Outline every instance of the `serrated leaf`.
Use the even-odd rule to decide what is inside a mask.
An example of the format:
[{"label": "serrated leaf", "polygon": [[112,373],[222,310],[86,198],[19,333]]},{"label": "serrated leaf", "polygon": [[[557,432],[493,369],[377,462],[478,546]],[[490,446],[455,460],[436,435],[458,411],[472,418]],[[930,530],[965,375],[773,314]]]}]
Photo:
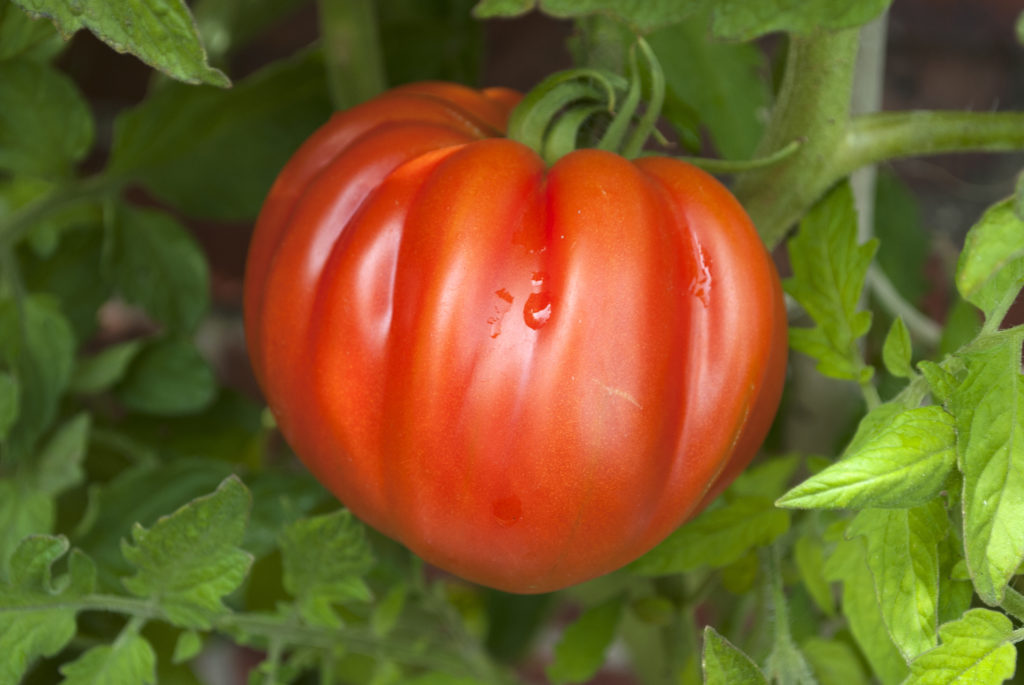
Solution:
[{"label": "serrated leaf", "polygon": [[280,544],[284,567],[283,580],[285,589],[297,600],[302,617],[312,625],[339,626],[341,621],[332,606],[337,603],[370,601],[371,594],[362,577],[371,569],[373,560],[363,526],[344,508],[329,514],[302,519],[286,527],[281,535]]},{"label": "serrated leaf", "polygon": [[[144,452],[137,457],[139,464],[118,474],[109,482],[94,488],[93,514],[76,536],[76,543],[88,550],[97,563],[102,586],[111,591],[122,589],[120,577],[131,573],[135,569],[123,557],[120,550],[121,540],[128,530],[131,521],[149,525],[155,523],[160,517],[213,490],[232,473],[232,464],[207,458],[178,458],[163,462],[153,462],[154,456]],[[114,432],[111,439],[122,441],[122,446],[128,453],[145,448],[135,445],[121,434]]]},{"label": "serrated leaf", "polygon": [[139,339],[116,344],[105,348],[93,356],[79,359],[75,367],[71,380],[69,389],[73,392],[85,394],[95,394],[109,390],[124,377],[131,363],[143,348],[143,343]]},{"label": "serrated leaf", "polygon": [[892,418],[888,426],[880,427],[878,432],[845,458],[806,480],[778,500],[778,505],[796,508],[824,508],[909,507],[928,502],[941,491],[956,460],[954,418],[939,406],[927,406],[904,411]]},{"label": "serrated leaf", "polygon": [[80,553],[71,555],[69,566],[69,577],[60,584],[64,590],[58,590],[51,577],[51,565],[68,551],[68,542],[64,537],[36,536],[23,539],[12,556],[10,582],[0,583],[0,658],[0,683],[17,683],[33,661],[40,657],[56,655],[76,634],[76,611],[71,600],[92,591],[94,573],[90,575],[91,566]]},{"label": "serrated leaf", "polygon": [[8,444],[12,460],[21,459],[32,449],[39,436],[48,429],[55,415],[58,402],[68,383],[73,362],[75,342],[69,325],[50,299],[43,296],[29,296],[23,300],[20,307],[12,299],[0,299],[0,361],[5,361],[18,382],[20,390],[19,418],[9,431]]},{"label": "serrated leaf", "polygon": [[20,390],[16,379],[8,372],[0,371],[0,443],[5,440],[11,427],[17,419],[19,411]]},{"label": "serrated leaf", "polygon": [[947,534],[950,522],[941,503],[934,502],[912,509],[865,509],[849,524],[848,537],[864,536],[866,543],[866,558],[874,583],[877,600],[888,632],[907,661],[936,644],[939,580],[939,546]]},{"label": "serrated leaf", "polygon": [[56,508],[53,499],[45,493],[32,489],[19,480],[11,479],[0,480],[0,581],[9,577],[8,561],[16,548],[27,535],[34,534],[43,534],[52,532],[56,516]]},{"label": "serrated leaf", "polygon": [[746,159],[752,156],[763,129],[762,112],[767,105],[769,96],[763,75],[764,61],[763,53],[754,44],[716,41],[710,37],[708,12],[702,12],[695,16],[651,34],[648,39],[665,71],[666,86],[672,97],[692,108],[706,127],[719,154],[729,159]]},{"label": "serrated leaf", "polygon": [[19,57],[38,62],[49,62],[64,48],[64,42],[54,28],[51,23],[29,17],[25,12],[10,2],[2,2],[0,6],[0,60],[7,60]]},{"label": "serrated leaf", "polygon": [[1021,346],[1024,333],[1018,330],[997,336],[991,343],[973,351],[963,358],[968,373],[953,394],[951,405],[955,416],[958,436],[957,449],[963,480],[964,543],[967,562],[976,591],[987,604],[996,605],[1001,602],[1004,587],[1024,559],[1024,528],[1019,524],[1024,518],[1024,378],[1021,374]]},{"label": "serrated leaf", "polygon": [[628,24],[636,30],[643,33],[679,22],[710,4],[707,0],[691,0],[687,3],[671,0],[480,0],[472,11],[478,19],[517,16],[536,8],[545,13],[560,18],[580,17],[596,13],[611,15]]},{"label": "serrated leaf", "polygon": [[938,629],[942,644],[916,658],[911,664],[911,673],[904,685],[952,685],[956,683],[970,683],[974,685],[997,685],[1014,676],[1017,656],[1011,637],[1013,627],[1009,619],[1001,613],[979,608],[968,611],[960,619],[943,625]]},{"label": "serrated leaf", "polygon": [[604,603],[588,609],[563,632],[561,639],[555,648],[554,660],[546,669],[547,677],[555,683],[581,683],[590,680],[605,661],[605,653],[615,636],[621,619],[624,605],[623,597],[616,597]]},{"label": "serrated leaf", "polygon": [[870,327],[870,312],[858,310],[867,271],[877,246],[877,240],[857,245],[856,215],[849,185],[843,183],[816,205],[801,222],[799,233],[789,241],[789,254],[794,276],[784,282],[785,290],[796,299],[817,325],[813,328],[791,328],[790,341],[793,348],[815,358],[820,372],[833,377],[861,382],[870,378],[871,369],[863,364],[856,342]]},{"label": "serrated leaf", "polygon": [[987,316],[991,316],[999,305],[1019,292],[1024,283],[1024,221],[1014,213],[1012,198],[995,205],[987,210],[978,222],[969,230],[957,265],[956,284],[959,292],[965,299],[980,308]]},{"label": "serrated leaf", "polygon": [[216,377],[209,365],[202,357],[194,345],[187,341],[173,338],[158,341],[145,348],[133,361],[123,379],[116,387],[117,396],[127,408],[141,413],[164,416],[182,415],[197,412],[207,407],[215,398],[217,387]]},{"label": "serrated leaf", "polygon": [[905,378],[911,378],[914,373],[911,364],[913,350],[909,332],[901,317],[894,320],[884,342],[882,352],[883,362],[887,370],[894,376]]},{"label": "serrated leaf", "polygon": [[209,278],[208,267],[202,251],[192,236],[174,219],[166,213],[124,205],[117,210],[114,226],[113,245],[105,266],[110,278],[127,301],[140,306],[174,332],[188,333],[194,331],[209,305]]},{"label": "serrated leaf", "polygon": [[90,415],[83,412],[64,423],[49,439],[34,460],[31,470],[34,488],[40,492],[55,497],[67,490],[80,484],[85,478],[82,466],[86,453],[91,423]]},{"label": "serrated leaf", "polygon": [[767,685],[768,681],[764,674],[749,657],[709,626],[705,626],[702,656],[702,669],[705,685]]},{"label": "serrated leaf", "polygon": [[80,29],[85,28],[116,51],[131,53],[150,66],[186,83],[205,83],[225,87],[230,85],[228,78],[221,72],[207,65],[205,53],[189,10],[182,0],[124,0],[114,3],[103,0],[11,0],[30,14],[50,18],[65,38],[69,38]]},{"label": "serrated leaf", "polygon": [[299,145],[332,114],[320,53],[308,50],[297,57],[275,63],[245,79],[229,91],[169,84],[134,108],[120,115],[115,125],[115,137],[110,165],[113,172],[137,178],[160,199],[194,217],[247,222],[254,219],[277,173]]},{"label": "serrated leaf", "polygon": [[74,661],[61,666],[60,673],[66,677],[61,685],[104,685],[110,683],[121,683],[137,685],[150,685],[156,682],[156,656],[152,647],[146,639],[136,633],[119,637],[113,645],[103,645],[90,648]]},{"label": "serrated leaf", "polygon": [[775,508],[769,498],[748,496],[738,498],[721,507],[706,511],[671,534],[655,548],[628,566],[633,572],[643,575],[665,575],[692,570],[705,565],[717,568],[723,567],[737,560],[754,547],[768,545],[789,528],[790,518],[789,512]]},{"label": "serrated leaf", "polygon": [[809,35],[822,31],[855,27],[866,23],[881,14],[893,0],[765,0],[719,0],[715,5],[716,9],[712,28],[716,36],[726,39],[748,41],[771,32],[782,31],[805,35]]},{"label": "serrated leaf", "polygon": [[208,630],[212,618],[227,611],[221,599],[236,589],[244,579],[252,562],[252,556],[238,547],[244,533],[251,501],[249,493],[237,477],[232,476],[225,480],[214,493],[194,500],[171,514],[160,519],[148,530],[137,524],[132,528],[132,541],[122,541],[122,553],[127,561],[137,568],[135,575],[123,580],[125,587],[134,595],[158,602],[171,621],[180,626]]},{"label": "serrated leaf", "polygon": [[92,145],[94,134],[94,125],[89,108],[70,78],[47,65],[27,60],[0,61],[0,169],[18,173],[46,177],[61,177],[69,174],[74,163],[82,159]]},{"label": "serrated leaf", "polygon": [[895,685],[901,682],[908,672],[906,664],[887,631],[875,590],[873,577],[865,561],[865,547],[861,538],[845,540],[838,544],[835,551],[826,562],[826,575],[831,579],[841,580],[843,584],[841,603],[842,613],[846,617],[855,641],[883,685]]},{"label": "serrated leaf", "polygon": [[811,637],[801,643],[800,647],[815,675],[819,685],[867,685],[871,682],[865,673],[855,650],[848,644],[839,640],[828,640],[816,637]]}]

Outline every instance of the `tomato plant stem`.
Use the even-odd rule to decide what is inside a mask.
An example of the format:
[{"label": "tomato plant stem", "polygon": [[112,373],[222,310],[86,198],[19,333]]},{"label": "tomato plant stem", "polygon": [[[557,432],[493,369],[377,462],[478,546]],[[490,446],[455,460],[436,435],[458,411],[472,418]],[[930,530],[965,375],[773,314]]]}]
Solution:
[{"label": "tomato plant stem", "polygon": [[1024,150],[1024,112],[907,111],[903,112],[885,112],[857,117],[851,121],[835,160],[836,172],[840,175],[864,165],[895,158],[943,153],[947,152]]},{"label": "tomato plant stem", "polygon": [[812,36],[791,38],[783,80],[764,135],[754,156],[766,157],[797,139],[804,142],[797,152],[774,167],[746,171],[737,178],[735,192],[753,220],[766,244],[772,248],[781,241],[787,231],[837,177],[833,172],[833,157],[844,136],[848,119],[859,33],[855,28]]},{"label": "tomato plant stem", "polygon": [[324,54],[333,105],[339,110],[349,108],[382,92],[387,86],[383,55],[379,40],[375,4],[374,0],[318,0],[320,27],[324,48]]}]

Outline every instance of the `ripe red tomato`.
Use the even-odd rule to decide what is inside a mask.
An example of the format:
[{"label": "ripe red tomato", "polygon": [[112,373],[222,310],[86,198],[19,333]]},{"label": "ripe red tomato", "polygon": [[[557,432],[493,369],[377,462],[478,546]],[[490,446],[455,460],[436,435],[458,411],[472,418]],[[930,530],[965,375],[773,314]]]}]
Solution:
[{"label": "ripe red tomato", "polygon": [[429,83],[401,87],[334,117],[307,141],[281,173],[266,201],[251,244],[245,287],[245,321],[253,368],[286,439],[319,480],[359,517],[439,567],[487,586],[523,593],[557,589],[614,570],[649,550],[728,484],[757,451],[777,407],[785,365],[786,322],[777,273],[747,216],[729,192],[709,175],[681,161],[653,156],[632,161],[593,148],[570,153],[548,168],[531,149],[501,136],[518,94],[502,89],[475,91],[451,84]]}]

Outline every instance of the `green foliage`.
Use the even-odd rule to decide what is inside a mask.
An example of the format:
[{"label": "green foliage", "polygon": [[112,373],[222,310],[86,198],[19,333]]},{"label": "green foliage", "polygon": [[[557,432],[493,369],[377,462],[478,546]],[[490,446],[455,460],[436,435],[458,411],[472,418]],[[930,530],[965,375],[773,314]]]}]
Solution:
[{"label": "green foliage", "polygon": [[50,18],[64,37],[68,38],[80,29],[85,28],[119,52],[130,52],[151,66],[187,83],[207,83],[219,86],[227,86],[231,83],[223,73],[207,65],[205,52],[197,34],[194,22],[184,3],[179,0],[127,0],[117,3],[110,3],[103,0],[11,0],[32,16]]},{"label": "green foliage", "polygon": [[[828,416],[824,443],[807,452],[805,411],[819,400],[797,368],[764,453],[718,499],[625,569],[564,592],[526,598],[485,590],[423,567],[406,549],[363,526],[296,463],[267,421],[260,402],[225,386],[220,358],[210,354],[211,329],[238,330],[237,304],[210,295],[222,274],[208,264],[203,246],[229,222],[252,224],[280,166],[331,112],[324,53],[314,44],[248,71],[227,90],[232,69],[252,57],[246,48],[303,6],[303,0],[124,0],[0,0],[0,683],[196,683],[195,663],[231,640],[259,661],[250,682],[362,685],[513,685],[525,660],[555,683],[586,682],[601,675],[611,654],[625,659],[642,683],[999,683],[1014,677],[1024,600],[1017,589],[1024,562],[1024,329],[1007,316],[1024,286],[1024,189],[989,208],[970,231],[948,284],[923,277],[931,239],[912,192],[884,173],[876,190],[876,240],[859,241],[852,191],[846,182],[796,208],[803,219],[788,246],[793,313],[792,346],[834,379],[825,392],[861,391],[849,416]],[[705,0],[481,0],[472,11],[478,17],[505,17],[535,10],[576,20],[575,56],[588,66],[623,67],[636,32],[646,35],[665,71],[669,102],[662,115],[686,148],[740,161],[776,151],[815,127],[814,110],[799,113],[801,135],[778,139],[778,98],[758,36],[783,31],[786,49],[815,43],[826,53],[837,33],[880,15],[889,1]],[[432,78],[475,82],[491,29],[471,18],[471,0],[394,0],[376,5],[389,82]],[[87,98],[57,60],[67,37],[83,28],[159,70],[141,101],[117,112]],[[906,310],[938,287],[954,297],[939,336]],[[834,162],[879,131],[847,128]],[[804,78],[826,94],[844,79],[806,67]],[[877,286],[876,271],[886,275],[905,302],[889,302]],[[890,156],[906,153],[889,131]]]},{"label": "green foliage", "polygon": [[857,340],[868,332],[871,322],[871,313],[860,309],[861,294],[868,267],[878,246],[874,240],[858,245],[852,194],[847,185],[842,185],[830,194],[805,217],[796,236],[789,241],[789,254],[794,276],[784,282],[785,290],[798,301],[818,326],[811,328],[791,328],[790,343],[793,348],[816,359],[820,373],[836,378],[867,382],[874,371],[864,364],[857,348]]}]

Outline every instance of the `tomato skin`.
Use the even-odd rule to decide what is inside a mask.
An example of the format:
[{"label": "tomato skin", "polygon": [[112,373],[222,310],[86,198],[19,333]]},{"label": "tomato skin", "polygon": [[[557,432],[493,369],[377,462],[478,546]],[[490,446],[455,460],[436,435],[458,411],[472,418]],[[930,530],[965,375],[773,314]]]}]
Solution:
[{"label": "tomato skin", "polygon": [[286,439],[318,479],[358,516],[437,566],[484,585],[521,593],[551,591],[612,571],[647,551],[728,484],[757,451],[777,407],[785,365],[786,323],[778,276],[747,216],[731,194],[711,176],[681,161],[651,157],[631,162],[609,152],[579,149],[547,168],[531,149],[501,136],[518,94],[502,89],[479,91],[429,82],[395,89],[333,118],[298,151],[271,189],[253,236],[246,275],[244,320],[253,368]]}]

